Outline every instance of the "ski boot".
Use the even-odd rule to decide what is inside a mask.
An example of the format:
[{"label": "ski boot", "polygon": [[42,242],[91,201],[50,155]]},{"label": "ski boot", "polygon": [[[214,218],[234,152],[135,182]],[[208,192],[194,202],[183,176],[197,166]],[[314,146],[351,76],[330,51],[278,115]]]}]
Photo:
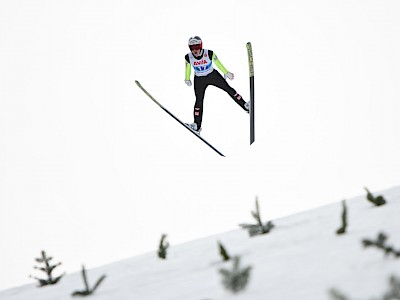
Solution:
[{"label": "ski boot", "polygon": [[201,130],[202,130],[201,128],[197,129],[197,124],[195,123],[185,123],[186,127],[187,126],[193,131],[199,135],[200,135]]},{"label": "ski boot", "polygon": [[250,108],[251,102],[249,101],[245,103],[244,106],[245,109],[247,113],[250,113]]}]

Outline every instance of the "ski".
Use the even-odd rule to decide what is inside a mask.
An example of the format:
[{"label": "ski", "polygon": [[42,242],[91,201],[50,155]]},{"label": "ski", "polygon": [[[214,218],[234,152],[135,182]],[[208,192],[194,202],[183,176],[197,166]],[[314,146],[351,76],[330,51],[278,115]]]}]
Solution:
[{"label": "ski", "polygon": [[252,46],[250,42],[246,44],[248,56],[249,71],[250,85],[250,138],[250,146],[255,140],[255,125],[254,118],[255,114],[254,95],[254,66],[253,59]]},{"label": "ski", "polygon": [[139,81],[135,80],[135,82],[140,89],[154,102],[163,110],[178,122],[188,130],[194,134],[195,136],[201,140],[212,149],[217,153],[222,156],[225,156],[197,133],[190,128],[184,123],[174,115],[157,101],[147,90],[143,88]]}]

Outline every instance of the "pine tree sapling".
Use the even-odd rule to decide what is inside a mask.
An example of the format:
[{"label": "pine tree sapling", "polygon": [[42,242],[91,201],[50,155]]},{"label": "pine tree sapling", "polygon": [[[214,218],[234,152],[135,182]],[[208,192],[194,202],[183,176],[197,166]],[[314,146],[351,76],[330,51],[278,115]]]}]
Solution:
[{"label": "pine tree sapling", "polygon": [[388,246],[386,243],[387,239],[388,239],[387,235],[381,232],[380,234],[379,232],[377,239],[375,240],[363,239],[362,242],[365,248],[366,247],[374,246],[383,251],[384,251],[385,255],[393,254],[396,258],[400,257],[400,251],[396,251],[392,246]]},{"label": "pine tree sapling", "polygon": [[162,234],[162,236],[159,245],[158,253],[158,257],[161,259],[166,259],[167,254],[167,250],[169,246],[169,243],[165,241],[167,236],[166,234]]},{"label": "pine tree sapling", "polygon": [[50,262],[52,259],[52,257],[47,257],[47,255],[45,251],[41,251],[41,257],[35,259],[37,263],[44,264],[44,266],[42,267],[36,267],[36,266],[33,268],[43,272],[47,275],[47,279],[42,279],[37,277],[31,276],[29,277],[33,278],[38,281],[38,287],[41,287],[49,285],[53,285],[59,282],[59,280],[66,274],[64,273],[57,277],[53,277],[52,273],[55,268],[61,265],[61,262],[58,263],[54,265],[51,265]]},{"label": "pine tree sapling", "polygon": [[389,280],[390,288],[390,290],[384,295],[383,300],[391,300],[400,299],[400,280],[394,276],[391,276]]},{"label": "pine tree sapling", "polygon": [[[389,280],[389,291],[385,293],[383,297],[375,298],[373,299],[392,300],[396,300],[400,299],[400,280],[394,276],[391,276]],[[335,289],[331,289],[330,291],[329,289],[329,296],[330,294],[332,300],[349,300],[351,299],[345,296],[340,292]]]},{"label": "pine tree sapling", "polygon": [[252,224],[239,224],[239,226],[243,228],[248,230],[250,236],[253,236],[265,234],[269,233],[272,228],[274,227],[273,223],[269,220],[264,226],[262,222],[259,209],[258,199],[256,197],[256,211],[252,211],[251,213],[254,218],[257,222],[258,223],[254,225]]},{"label": "pine tree sapling", "polygon": [[342,223],[341,227],[335,232],[338,234],[344,234],[346,232],[347,226],[347,209],[345,200],[343,200],[342,203],[342,213],[341,217]]},{"label": "pine tree sapling", "polygon": [[227,261],[230,260],[231,257],[230,257],[225,248],[222,244],[221,242],[218,242],[219,247],[219,251],[221,256],[223,260],[223,261]]},{"label": "pine tree sapling", "polygon": [[365,189],[367,193],[367,197],[366,197],[368,201],[372,203],[376,206],[380,206],[386,204],[386,200],[380,195],[376,197],[374,197],[370,191],[365,187]]},{"label": "pine tree sapling", "polygon": [[222,282],[226,289],[234,293],[240,292],[245,289],[248,283],[251,269],[251,266],[242,269],[239,267],[240,259],[241,258],[237,257],[233,258],[233,270],[221,269],[219,271],[223,278]]},{"label": "pine tree sapling", "polygon": [[339,291],[335,289],[331,289],[330,291],[329,289],[329,294],[332,300],[351,300],[348,298]]},{"label": "pine tree sapling", "polygon": [[93,287],[94,288],[90,288],[88,282],[85,268],[86,267],[82,266],[82,275],[85,287],[85,289],[80,291],[76,291],[71,294],[71,296],[88,296],[93,294],[102,282],[106,277],[105,275],[101,276],[97,281]]}]

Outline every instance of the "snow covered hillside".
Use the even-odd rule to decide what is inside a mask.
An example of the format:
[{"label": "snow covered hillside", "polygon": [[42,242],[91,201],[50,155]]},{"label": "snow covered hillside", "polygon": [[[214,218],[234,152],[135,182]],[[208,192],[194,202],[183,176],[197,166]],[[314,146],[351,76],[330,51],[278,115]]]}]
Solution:
[{"label": "snow covered hillside", "polygon": [[[364,247],[362,239],[376,240],[379,233],[386,233],[387,239],[384,244],[393,247],[392,251],[400,251],[400,186],[380,192],[373,192],[374,196],[382,195],[387,202],[384,206],[376,206],[367,200],[365,195],[346,200],[348,226],[345,234],[337,236],[336,231],[341,225],[342,203],[340,202],[277,220],[271,220],[275,227],[267,234],[250,237],[247,231],[240,229],[179,245],[171,245],[167,250],[167,260],[160,260],[155,252],[111,264],[87,271],[90,286],[99,278],[102,274],[107,276],[96,292],[88,299],[109,300],[129,299],[150,300],[214,300],[231,299],[246,300],[267,299],[276,300],[369,299],[399,299],[382,297],[389,291],[389,276],[400,278],[400,258],[390,253],[386,255],[383,251],[374,246]],[[0,300],[53,300],[70,299],[73,292],[85,288],[80,273],[66,275],[58,284],[49,287],[37,288],[32,284],[0,292]],[[232,261],[223,262],[217,243],[221,242],[230,256],[240,256],[240,267],[251,266],[248,284],[244,290],[237,293],[233,293],[225,289],[219,269],[232,269]],[[268,210],[263,199],[259,199],[261,218],[264,224],[267,220],[263,219],[263,212]],[[249,220],[238,220],[238,223],[255,223],[250,213],[255,208],[249,206]],[[348,298],[335,298],[330,293],[331,288]]]}]

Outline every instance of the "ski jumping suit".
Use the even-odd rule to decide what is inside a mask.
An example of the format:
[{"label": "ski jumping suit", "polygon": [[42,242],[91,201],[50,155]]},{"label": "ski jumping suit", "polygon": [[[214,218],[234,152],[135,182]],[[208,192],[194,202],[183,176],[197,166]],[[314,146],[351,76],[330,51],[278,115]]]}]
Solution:
[{"label": "ski jumping suit", "polygon": [[243,99],[227,82],[219,72],[213,68],[212,63],[214,62],[219,69],[225,74],[228,73],[227,69],[222,65],[217,56],[212,50],[202,49],[198,58],[191,53],[188,53],[185,57],[185,61],[186,69],[185,80],[190,80],[191,71],[191,67],[193,67],[195,73],[194,80],[194,89],[196,100],[194,107],[194,121],[197,125],[197,128],[201,128],[203,109],[203,102],[206,88],[210,85],[218,87],[228,93],[232,99],[246,111],[248,110],[244,106],[246,102]]}]

